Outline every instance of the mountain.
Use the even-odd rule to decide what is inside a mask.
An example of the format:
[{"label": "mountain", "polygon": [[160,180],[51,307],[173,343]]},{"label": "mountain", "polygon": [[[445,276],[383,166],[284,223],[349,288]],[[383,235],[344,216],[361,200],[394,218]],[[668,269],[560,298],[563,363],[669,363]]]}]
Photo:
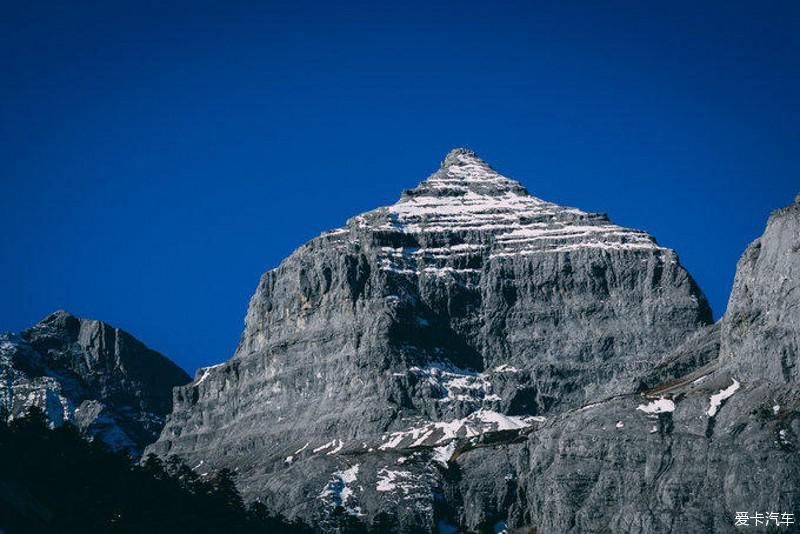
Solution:
[{"label": "mountain", "polygon": [[[531,196],[520,183],[501,175],[471,151],[458,149],[449,153],[437,171],[390,206],[364,213],[306,243],[261,279],[249,306],[240,343],[231,360],[199,371],[192,383],[175,389],[173,410],[158,440],[145,451],[163,457],[177,455],[202,474],[225,468],[237,470],[237,483],[247,499],[262,501],[271,510],[333,530],[345,519],[402,531],[435,530],[437,524],[485,531],[505,523],[557,532],[574,530],[593,480],[580,461],[564,462],[561,455],[572,453],[591,463],[603,456],[593,445],[596,435],[573,441],[599,424],[610,449],[625,455],[638,424],[643,441],[667,435],[667,421],[650,433],[657,408],[636,392],[718,359],[720,327],[712,325],[709,304],[674,252],[644,232],[614,225],[606,215],[564,207]],[[609,464],[608,469],[665,470],[675,463],[641,464],[643,450],[627,464]],[[641,421],[617,427],[622,415],[599,407],[615,406]],[[635,491],[634,485],[620,485],[617,493]],[[606,494],[608,509],[620,509]],[[644,403],[645,411],[627,404]]]},{"label": "mountain", "polygon": [[0,335],[0,410],[12,419],[25,414],[32,405],[44,411],[51,424],[57,426],[69,420],[88,435],[102,439],[115,450],[124,450],[136,456],[160,434],[165,415],[171,411],[171,388],[192,381],[187,374],[164,356],[150,349],[129,334],[100,321],[78,318],[64,311],[56,311],[29,329],[17,334]]}]

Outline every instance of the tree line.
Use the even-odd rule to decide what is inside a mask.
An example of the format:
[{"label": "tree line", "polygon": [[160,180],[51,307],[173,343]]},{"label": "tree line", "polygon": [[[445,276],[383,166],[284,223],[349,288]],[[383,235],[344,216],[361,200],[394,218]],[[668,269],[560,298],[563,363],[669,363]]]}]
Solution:
[{"label": "tree line", "polygon": [[224,533],[304,533],[312,531],[306,525],[269,514],[261,503],[245,504],[234,483],[233,473],[227,468],[204,478],[174,457],[164,461],[151,455],[140,464],[134,463],[126,454],[113,452],[100,440],[87,441],[77,428],[69,423],[51,429],[44,414],[34,407],[26,416],[9,422],[0,413],[0,534],[43,533],[157,533],[161,532]]}]

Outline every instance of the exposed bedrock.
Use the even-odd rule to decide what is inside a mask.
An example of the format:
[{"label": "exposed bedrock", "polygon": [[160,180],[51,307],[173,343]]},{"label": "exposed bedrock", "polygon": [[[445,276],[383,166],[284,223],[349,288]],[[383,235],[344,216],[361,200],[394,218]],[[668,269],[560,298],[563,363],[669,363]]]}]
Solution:
[{"label": "exposed bedrock", "polygon": [[[448,154],[440,169],[393,204],[354,217],[344,226],[311,240],[262,277],[251,300],[239,346],[231,360],[199,371],[191,384],[174,390],[174,409],[158,441],[147,450],[161,456],[178,455],[201,473],[224,467],[238,470],[238,482],[248,499],[260,499],[272,509],[333,531],[346,518],[408,531],[431,530],[450,523],[464,530],[489,531],[500,526],[537,528],[541,532],[611,532],[728,531],[739,506],[790,508],[796,497],[796,465],[792,455],[796,399],[792,372],[797,340],[797,207],[774,214],[761,242],[762,256],[741,262],[729,313],[720,325],[712,325],[708,303],[673,251],[661,246],[647,233],[616,226],[604,215],[559,206],[530,196],[520,183],[500,175],[471,152],[459,149]],[[775,364],[753,365],[755,345],[764,342],[764,357]],[[767,465],[780,465],[777,483],[765,481]],[[782,298],[779,317],[765,319],[774,298]]]}]

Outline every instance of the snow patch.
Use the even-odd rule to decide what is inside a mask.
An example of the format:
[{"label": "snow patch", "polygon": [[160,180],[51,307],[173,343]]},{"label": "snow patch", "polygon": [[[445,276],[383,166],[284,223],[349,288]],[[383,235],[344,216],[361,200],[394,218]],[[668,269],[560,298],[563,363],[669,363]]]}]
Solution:
[{"label": "snow patch", "polygon": [[501,400],[499,396],[492,391],[492,384],[488,379],[487,375],[468,369],[459,368],[450,364],[434,362],[430,364],[426,368],[412,367],[408,370],[420,379],[428,382],[434,391],[440,395],[439,402],[467,402],[481,404],[484,400],[489,402]]},{"label": "snow patch", "polygon": [[481,409],[466,417],[446,422],[433,422],[384,436],[384,443],[379,446],[380,451],[399,448],[410,448],[422,446],[436,446],[457,438],[467,438],[477,436],[487,432],[507,430],[519,430],[547,420],[540,416],[509,416],[490,410]]},{"label": "snow patch", "polygon": [[205,367],[198,369],[198,372],[202,371],[202,374],[199,379],[196,380],[194,385],[196,386],[204,382],[210,375],[212,370],[219,367],[220,367],[226,364],[224,363],[213,365],[214,366]]},{"label": "snow patch", "polygon": [[643,411],[644,413],[653,415],[655,414],[673,412],[675,409],[675,405],[673,401],[662,397],[656,400],[652,401],[646,405],[641,405],[637,406],[637,410]]},{"label": "snow patch", "polygon": [[390,470],[387,466],[378,472],[376,490],[380,492],[392,492],[398,489],[406,496],[417,487],[414,476],[410,471]]},{"label": "snow patch", "polygon": [[312,452],[316,454],[317,453],[329,449],[333,448],[334,449],[325,454],[331,455],[339,451],[343,446],[342,440],[335,439],[319,447],[315,448]]},{"label": "snow patch", "polygon": [[357,464],[343,471],[334,472],[331,479],[319,495],[319,498],[331,501],[335,507],[340,507],[344,508],[346,512],[352,515],[362,515],[360,507],[350,505],[349,501],[355,497],[350,485],[356,481],[359,470],[359,465]]},{"label": "snow patch", "polygon": [[733,379],[733,383],[728,387],[713,395],[710,399],[710,405],[707,411],[707,415],[710,417],[714,417],[723,402],[734,394],[740,387],[740,384],[737,380]]},{"label": "snow patch", "polygon": [[456,448],[456,441],[454,440],[445,445],[433,448],[433,460],[439,463],[445,467],[447,467],[448,463],[451,459]]}]

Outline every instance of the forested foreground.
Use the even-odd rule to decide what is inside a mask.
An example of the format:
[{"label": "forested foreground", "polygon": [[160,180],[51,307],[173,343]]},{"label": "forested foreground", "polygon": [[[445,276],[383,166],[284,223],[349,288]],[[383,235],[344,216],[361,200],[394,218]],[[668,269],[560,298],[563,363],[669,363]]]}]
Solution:
[{"label": "forested foreground", "polygon": [[231,472],[224,470],[212,476],[201,477],[176,460],[164,463],[152,456],[139,466],[125,455],[114,453],[98,440],[86,441],[74,426],[69,424],[50,430],[43,414],[35,409],[28,416],[6,423],[6,417],[0,417],[0,532],[11,534],[34,532],[86,533],[113,532],[223,532],[274,533],[310,532],[305,526],[270,516],[260,504],[245,505],[234,484]]}]

